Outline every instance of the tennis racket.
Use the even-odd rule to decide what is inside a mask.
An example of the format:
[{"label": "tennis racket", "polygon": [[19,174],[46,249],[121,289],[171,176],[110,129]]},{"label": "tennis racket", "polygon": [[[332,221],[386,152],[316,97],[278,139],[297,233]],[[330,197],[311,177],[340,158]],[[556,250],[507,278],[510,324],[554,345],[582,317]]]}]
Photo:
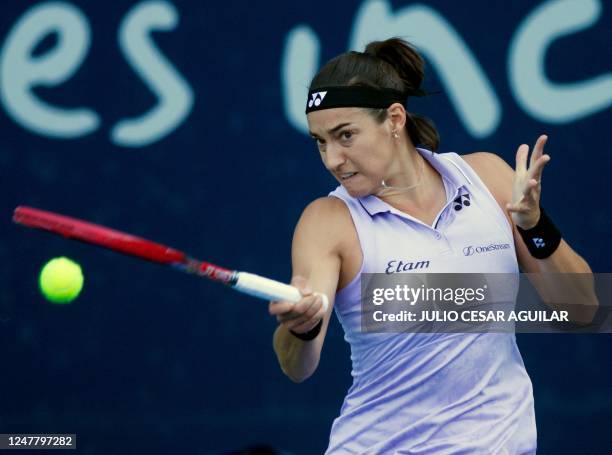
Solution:
[{"label": "tennis racket", "polygon": [[[197,260],[176,249],[145,239],[100,225],[51,212],[25,206],[20,206],[15,209],[13,217],[14,222],[24,226],[44,230],[71,239],[95,245],[127,255],[140,258],[148,261],[166,265],[182,271],[204,277],[227,285],[238,291],[266,300],[283,300],[293,302],[298,302],[302,296],[297,288],[280,282],[250,273],[227,269],[205,261]],[[321,294],[325,311],[329,305],[327,295]]]}]

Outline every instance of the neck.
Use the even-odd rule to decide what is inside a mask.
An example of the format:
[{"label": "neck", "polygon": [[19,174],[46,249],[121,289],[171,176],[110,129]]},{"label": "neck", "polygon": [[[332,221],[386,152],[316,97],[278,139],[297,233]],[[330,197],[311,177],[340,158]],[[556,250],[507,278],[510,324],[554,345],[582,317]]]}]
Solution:
[{"label": "neck", "polygon": [[403,158],[392,166],[393,171],[388,173],[388,177],[381,182],[381,187],[375,195],[387,203],[398,208],[406,210],[420,210],[430,207],[438,197],[438,191],[441,183],[439,174],[415,148],[411,146],[407,155],[404,149]]},{"label": "neck", "polygon": [[[431,192],[430,184],[431,178],[431,174],[435,172],[411,143],[409,146],[397,150],[394,159],[381,183],[380,187],[375,195],[384,200],[391,198],[394,200],[401,199],[417,201],[422,200],[424,196]],[[405,152],[408,147],[408,153]]]}]

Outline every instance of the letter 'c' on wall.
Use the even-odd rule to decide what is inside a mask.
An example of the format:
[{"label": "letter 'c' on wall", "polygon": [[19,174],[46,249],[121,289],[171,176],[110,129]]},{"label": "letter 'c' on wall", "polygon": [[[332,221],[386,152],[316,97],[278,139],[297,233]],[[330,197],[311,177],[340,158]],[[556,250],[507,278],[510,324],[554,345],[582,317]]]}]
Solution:
[{"label": "letter 'c' on wall", "polygon": [[545,60],[546,52],[551,43],[558,38],[587,28],[594,24],[600,16],[602,7],[600,0],[555,0],[543,3],[528,16],[518,28],[511,44],[508,62],[510,83],[514,94],[521,107],[535,118],[541,121],[560,124],[571,122],[607,108],[612,104],[612,72],[591,79],[578,82],[559,84],[546,79]]},{"label": "letter 'c' on wall", "polygon": [[[35,133],[47,136],[61,138],[74,138],[88,134],[97,129],[99,124],[99,117],[94,111],[84,108],[63,108],[52,105],[38,98],[31,90],[37,86],[56,86],[68,80],[80,66],[90,46],[90,30],[85,16],[76,7],[64,2],[47,2],[35,6],[28,10],[12,28],[8,34],[0,56],[0,96],[7,113],[21,126]],[[33,56],[32,53],[38,44],[51,33],[57,33],[57,44],[42,55]]]}]

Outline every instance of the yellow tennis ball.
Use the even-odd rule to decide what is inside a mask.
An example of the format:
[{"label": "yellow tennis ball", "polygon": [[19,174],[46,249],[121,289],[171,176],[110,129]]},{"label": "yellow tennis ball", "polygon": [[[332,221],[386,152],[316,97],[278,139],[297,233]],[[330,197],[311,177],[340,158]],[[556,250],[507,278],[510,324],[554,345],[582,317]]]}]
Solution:
[{"label": "yellow tennis ball", "polygon": [[42,269],[39,278],[39,286],[42,293],[47,300],[54,303],[69,303],[77,297],[82,290],[84,279],[81,268],[77,263],[66,257],[58,257],[47,262]]}]

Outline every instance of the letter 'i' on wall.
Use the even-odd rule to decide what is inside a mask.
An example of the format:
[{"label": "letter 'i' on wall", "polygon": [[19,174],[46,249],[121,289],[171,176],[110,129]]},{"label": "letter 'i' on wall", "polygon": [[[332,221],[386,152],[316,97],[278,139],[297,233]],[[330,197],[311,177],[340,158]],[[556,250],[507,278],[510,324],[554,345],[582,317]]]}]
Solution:
[{"label": "letter 'i' on wall", "polygon": [[317,36],[313,30],[307,26],[301,25],[290,31],[286,38],[281,64],[281,79],[285,113],[290,124],[300,132],[307,134],[308,128],[304,113],[306,100],[308,93],[308,86],[318,67],[320,57],[320,44]]},{"label": "letter 'i' on wall", "polygon": [[[90,47],[91,29],[86,17],[78,8],[67,2],[45,2],[36,5],[27,10],[8,33],[0,55],[0,98],[6,111],[20,126],[42,136],[64,139],[78,138],[96,131],[100,125],[99,115],[92,109],[82,107],[68,108],[54,106],[37,97],[33,91],[36,86],[54,87],[68,81],[81,66]],[[167,31],[175,29],[178,23],[178,13],[173,4],[167,1],[145,1],[134,6],[122,21],[119,31],[119,45],[128,63],[158,99],[158,103],[146,113],[137,118],[120,120],[111,130],[111,141],[117,145],[127,147],[142,147],[153,143],[168,135],[184,122],[191,111],[194,101],[193,91],[186,81],[156,47],[150,36],[152,31]],[[57,44],[42,55],[33,56],[32,52],[45,37],[54,33],[58,36]]]}]

